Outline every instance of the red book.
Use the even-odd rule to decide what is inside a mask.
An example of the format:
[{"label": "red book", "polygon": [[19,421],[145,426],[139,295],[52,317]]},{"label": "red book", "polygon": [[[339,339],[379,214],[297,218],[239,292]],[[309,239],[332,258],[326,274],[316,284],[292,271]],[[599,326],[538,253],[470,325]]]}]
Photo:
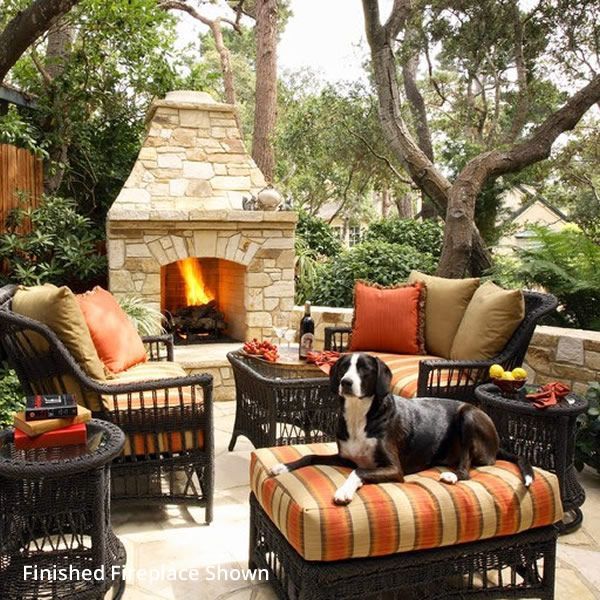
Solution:
[{"label": "red book", "polygon": [[80,423],[69,426],[44,433],[34,437],[30,437],[18,429],[14,429],[14,440],[15,448],[22,450],[27,449],[57,447],[84,444],[87,442],[87,428],[85,423]]}]

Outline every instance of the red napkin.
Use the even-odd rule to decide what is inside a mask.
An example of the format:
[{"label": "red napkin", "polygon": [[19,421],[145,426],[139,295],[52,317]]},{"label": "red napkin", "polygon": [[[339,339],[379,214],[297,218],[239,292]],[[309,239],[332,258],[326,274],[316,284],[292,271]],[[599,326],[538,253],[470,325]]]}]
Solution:
[{"label": "red napkin", "polygon": [[307,355],[307,363],[315,364],[317,366],[324,372],[328,375],[331,367],[337,361],[341,355],[339,352],[333,351],[324,351],[322,352],[309,352]]},{"label": "red napkin", "polygon": [[552,382],[543,386],[535,393],[527,394],[527,399],[533,400],[533,405],[537,408],[546,408],[557,404],[559,400],[565,397],[570,392],[570,388],[566,384],[559,382]]}]

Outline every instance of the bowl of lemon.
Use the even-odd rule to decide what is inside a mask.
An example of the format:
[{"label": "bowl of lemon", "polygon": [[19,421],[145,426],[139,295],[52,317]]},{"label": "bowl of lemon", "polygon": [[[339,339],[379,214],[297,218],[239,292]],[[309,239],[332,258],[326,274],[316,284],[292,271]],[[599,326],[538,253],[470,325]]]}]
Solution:
[{"label": "bowl of lemon", "polygon": [[516,395],[519,390],[524,387],[528,375],[525,369],[518,367],[511,370],[505,370],[500,364],[495,364],[490,367],[489,372],[490,377],[493,383],[500,389],[503,394],[510,395]]}]

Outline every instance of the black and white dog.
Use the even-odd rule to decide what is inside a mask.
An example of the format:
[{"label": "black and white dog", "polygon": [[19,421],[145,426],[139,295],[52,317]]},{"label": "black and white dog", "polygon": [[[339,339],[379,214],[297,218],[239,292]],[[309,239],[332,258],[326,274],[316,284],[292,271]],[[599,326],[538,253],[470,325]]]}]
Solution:
[{"label": "black and white dog", "polygon": [[357,490],[365,483],[402,482],[405,475],[421,471],[434,465],[446,465],[450,470],[440,473],[440,480],[449,484],[468,479],[471,466],[493,465],[497,458],[515,462],[519,467],[526,487],[530,486],[535,475],[531,466],[526,460],[499,449],[499,438],[493,422],[483,411],[467,403],[448,399],[428,398],[408,400],[390,394],[391,370],[379,359],[363,353],[344,354],[331,369],[330,378],[331,390],[340,395],[341,407],[337,433],[338,455],[308,455],[289,463],[279,463],[270,470],[272,476],[310,465],[348,466],[353,469],[346,481],[335,493],[333,501],[337,504],[349,504]]}]

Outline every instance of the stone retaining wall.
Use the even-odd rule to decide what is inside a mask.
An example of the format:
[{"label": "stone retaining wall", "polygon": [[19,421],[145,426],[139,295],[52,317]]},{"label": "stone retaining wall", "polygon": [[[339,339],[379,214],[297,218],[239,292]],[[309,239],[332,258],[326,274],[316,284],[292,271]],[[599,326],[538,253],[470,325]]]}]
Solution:
[{"label": "stone retaining wall", "polygon": [[600,332],[543,326],[537,326],[526,357],[526,367],[535,383],[543,384],[557,380],[567,383],[576,393],[585,393],[590,382],[600,381]]}]

